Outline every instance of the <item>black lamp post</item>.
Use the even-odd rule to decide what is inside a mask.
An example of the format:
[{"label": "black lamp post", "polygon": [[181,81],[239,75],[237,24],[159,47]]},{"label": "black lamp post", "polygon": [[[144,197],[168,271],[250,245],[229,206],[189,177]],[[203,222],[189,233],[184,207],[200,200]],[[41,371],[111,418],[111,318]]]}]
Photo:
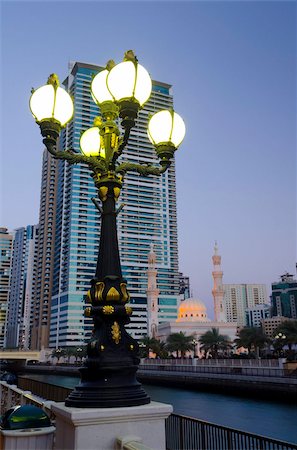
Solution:
[{"label": "black lamp post", "polygon": [[[143,405],[151,401],[136,378],[139,361],[139,347],[136,341],[126,332],[125,325],[129,323],[132,310],[128,305],[130,296],[127,290],[127,284],[122,275],[118,244],[116,219],[119,211],[116,207],[125,174],[129,171],[137,172],[143,176],[154,175],[159,176],[167,170],[178,146],[184,138],[185,127],[181,118],[173,111],[161,111],[153,115],[150,120],[148,135],[155,148],[160,161],[160,167],[117,161],[128,142],[130,131],[135,124],[139,110],[150,96],[152,85],[149,75],[138,62],[132,51],[127,51],[123,62],[117,65],[112,61],[93,79],[91,88],[93,99],[100,108],[101,116],[95,119],[94,126],[82,134],[80,142],[82,154],[75,153],[71,150],[59,151],[56,146],[61,129],[71,120],[73,113],[73,106],[71,98],[59,85],[57,76],[53,74],[48,78],[48,84],[34,91],[30,100],[30,106],[33,116],[40,127],[46,149],[56,158],[66,160],[71,164],[84,163],[91,169],[94,182],[98,190],[99,200],[92,199],[101,214],[101,229],[99,253],[95,276],[91,283],[91,287],[87,294],[87,306],[84,314],[93,318],[94,326],[93,332],[87,347],[87,358],[81,370],[81,382],[65,401],[65,406],[80,407],[121,407]],[[119,116],[125,134],[120,137],[120,131],[115,121]]]}]

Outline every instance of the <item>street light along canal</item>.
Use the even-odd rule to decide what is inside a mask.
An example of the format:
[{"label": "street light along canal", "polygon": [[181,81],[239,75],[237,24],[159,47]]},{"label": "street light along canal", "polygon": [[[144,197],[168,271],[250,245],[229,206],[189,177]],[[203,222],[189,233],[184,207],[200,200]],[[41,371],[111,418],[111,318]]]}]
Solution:
[{"label": "street light along canal", "polygon": [[[149,118],[147,133],[159,160],[157,165],[146,162],[121,161],[120,157],[128,144],[131,130],[135,127],[139,111],[152,94],[152,82],[149,74],[140,63],[132,50],[128,50],[125,54],[123,63],[115,64],[114,60],[109,60],[105,69],[100,71],[92,80],[90,88],[93,100],[100,109],[100,115],[94,119],[94,126],[83,132],[80,138],[80,152],[75,149],[59,150],[59,134],[73,118],[74,106],[70,95],[59,86],[59,80],[57,74],[50,74],[47,84],[33,91],[30,100],[30,108],[43,137],[43,142],[49,152],[55,159],[66,161],[70,164],[87,164],[98,192],[98,198],[92,199],[101,216],[100,244],[95,276],[91,281],[91,286],[86,295],[86,307],[83,314],[87,317],[92,317],[94,326],[87,348],[87,357],[80,369],[81,381],[65,400],[65,405],[71,407],[92,408],[141,406],[151,401],[136,378],[136,373],[140,361],[138,343],[127,331],[125,327],[130,321],[133,309],[129,305],[130,295],[127,289],[127,281],[123,278],[121,266],[117,233],[117,216],[121,209],[116,206],[126,174],[134,172],[141,176],[161,176],[169,169],[176,151],[185,136],[185,125],[182,119],[173,109],[158,111]],[[118,123],[120,118],[123,134]]]},{"label": "street light along canal", "polygon": [[[292,404],[283,403],[272,401],[249,399],[245,397],[224,395],[216,393],[155,386],[156,385],[144,385],[145,390],[153,401],[157,401],[172,404],[174,409],[174,413],[188,416],[230,427],[294,443],[297,443],[297,433],[296,429],[297,407]],[[30,374],[27,378],[68,388],[72,388],[77,384],[78,378],[73,376],[51,375],[40,375]]]}]

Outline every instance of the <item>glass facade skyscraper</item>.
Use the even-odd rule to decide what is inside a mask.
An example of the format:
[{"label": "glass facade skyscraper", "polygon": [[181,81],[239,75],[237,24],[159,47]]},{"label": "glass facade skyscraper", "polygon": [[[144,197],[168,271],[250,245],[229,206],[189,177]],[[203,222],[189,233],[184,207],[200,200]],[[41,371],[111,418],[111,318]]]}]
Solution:
[{"label": "glass facade skyscraper", "polygon": [[[175,178],[175,167],[173,162],[169,170],[160,177],[143,177],[133,173],[127,174],[119,201],[125,205],[118,217],[118,234],[123,276],[127,279],[133,313],[128,329],[135,338],[139,338],[147,333],[147,257],[153,242],[157,259],[159,298],[159,322],[176,319],[177,315],[177,306],[179,290]],[[49,346],[81,345],[89,336],[92,326],[91,320],[83,318],[84,298],[94,275],[99,247],[100,227],[100,216],[91,199],[97,195],[89,169],[83,165],[71,166],[63,161],[59,161],[57,169],[56,216],[50,331]],[[75,114],[73,119],[61,135],[60,144],[61,149],[70,148],[79,153],[79,140],[81,132],[93,125],[94,118],[101,113],[90,95],[90,84],[94,75],[103,68],[83,63],[78,62],[70,64],[68,76],[64,83],[66,88],[74,98]],[[145,164],[158,162],[155,152],[147,137],[146,130],[149,114],[174,105],[170,85],[159,82],[153,82],[153,91],[150,99],[140,113],[135,127],[131,132],[129,143],[120,160]]]},{"label": "glass facade skyscraper", "polygon": [[49,343],[49,334],[52,288],[54,253],[56,213],[57,179],[57,161],[44,149],[42,164],[41,187],[39,219],[39,232],[37,246],[37,256],[35,282],[35,287],[33,303],[33,311],[31,337],[31,348],[36,349],[47,348]]},{"label": "glass facade skyscraper", "polygon": [[36,273],[37,246],[38,238],[38,225],[27,225],[29,226],[19,228],[14,231],[13,249],[11,269],[11,276],[9,298],[6,331],[6,347],[11,348],[18,347],[28,349],[30,346],[31,324],[32,318],[32,309],[35,289]]},{"label": "glass facade skyscraper", "polygon": [[0,227],[0,348],[2,348],[4,344],[5,336],[5,328],[7,316],[8,303],[9,295],[9,288],[11,268],[13,236],[8,231],[6,227]]},{"label": "glass facade skyscraper", "polygon": [[293,278],[293,275],[286,273],[281,276],[279,281],[272,283],[272,294],[271,298],[272,304],[272,316],[281,316],[297,320],[297,280]]}]

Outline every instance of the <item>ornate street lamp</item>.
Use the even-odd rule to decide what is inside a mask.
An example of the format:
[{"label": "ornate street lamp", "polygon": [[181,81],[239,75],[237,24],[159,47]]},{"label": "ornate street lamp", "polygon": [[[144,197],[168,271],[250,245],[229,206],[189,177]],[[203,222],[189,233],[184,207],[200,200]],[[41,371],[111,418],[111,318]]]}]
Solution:
[{"label": "ornate street lamp", "polygon": [[285,340],[287,339],[287,336],[284,334],[280,332],[279,332],[274,338],[275,349],[278,354],[278,358],[279,356],[280,358],[283,348],[286,344]]},{"label": "ornate street lamp", "polygon": [[194,357],[195,358],[199,356],[196,354],[196,347],[199,343],[199,341],[195,339],[194,340],[193,338],[192,343],[194,347],[193,351]]},{"label": "ornate street lamp", "polygon": [[[85,309],[85,315],[93,318],[94,328],[87,349],[87,358],[81,370],[81,382],[65,401],[66,406],[81,407],[119,407],[134,406],[149,403],[149,398],[135,377],[139,362],[139,347],[136,341],[126,332],[125,325],[129,323],[132,310],[128,305],[130,296],[127,290],[127,284],[122,275],[119,253],[116,220],[119,211],[116,207],[125,175],[129,171],[136,172],[143,176],[154,175],[159,176],[167,170],[177,148],[185,135],[185,127],[181,118],[173,111],[157,113],[151,117],[149,127],[149,138],[155,146],[157,154],[160,159],[160,166],[119,162],[118,159],[128,142],[130,131],[133,127],[139,111],[151,95],[152,83],[148,73],[138,62],[132,51],[127,51],[123,63],[116,65],[113,61],[109,61],[105,69],[95,76],[91,85],[92,97],[100,108],[101,116],[94,119],[94,126],[82,134],[80,141],[82,155],[69,150],[58,151],[57,142],[61,129],[72,119],[73,111],[71,97],[59,85],[57,75],[50,75],[47,85],[34,91],[30,100],[30,108],[41,131],[46,148],[55,158],[65,160],[71,164],[84,163],[88,165],[97,188],[100,201],[92,199],[101,214],[101,228],[99,252],[95,276],[86,297],[88,305]],[[120,117],[124,132],[123,137],[115,120]]]}]

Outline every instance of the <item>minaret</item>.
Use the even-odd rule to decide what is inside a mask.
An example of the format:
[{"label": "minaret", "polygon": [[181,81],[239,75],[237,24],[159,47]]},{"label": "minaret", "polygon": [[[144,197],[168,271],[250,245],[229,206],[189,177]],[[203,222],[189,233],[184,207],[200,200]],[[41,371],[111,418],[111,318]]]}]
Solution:
[{"label": "minaret", "polygon": [[147,333],[148,337],[152,338],[156,337],[157,328],[158,324],[158,303],[159,289],[157,288],[156,277],[157,279],[156,260],[156,255],[153,249],[153,244],[151,244],[151,248],[148,257],[148,269],[147,273],[148,277],[147,298]]},{"label": "minaret", "polygon": [[218,253],[218,248],[216,240],[215,243],[214,250],[214,254],[212,258],[214,269],[212,274],[214,281],[214,285],[212,291],[213,296],[214,300],[214,305],[215,321],[220,322],[227,322],[226,318],[226,314],[223,301],[224,296],[223,283],[222,284],[223,273],[221,270],[221,257]]}]

